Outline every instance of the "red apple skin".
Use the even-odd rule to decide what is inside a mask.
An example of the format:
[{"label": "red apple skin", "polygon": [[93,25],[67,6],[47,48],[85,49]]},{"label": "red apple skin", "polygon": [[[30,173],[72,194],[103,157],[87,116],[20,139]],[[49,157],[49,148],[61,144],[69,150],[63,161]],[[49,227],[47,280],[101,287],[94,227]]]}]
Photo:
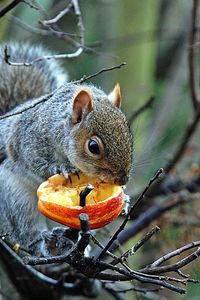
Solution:
[{"label": "red apple skin", "polygon": [[81,206],[69,207],[46,201],[39,199],[38,204],[38,208],[42,214],[51,219],[57,222],[72,228],[80,229],[80,225],[79,214],[83,213],[87,214],[89,218],[90,229],[95,229],[103,227],[118,217],[122,210],[124,205],[124,195],[122,190],[118,195],[98,203],[94,205],[90,205],[82,207]]}]

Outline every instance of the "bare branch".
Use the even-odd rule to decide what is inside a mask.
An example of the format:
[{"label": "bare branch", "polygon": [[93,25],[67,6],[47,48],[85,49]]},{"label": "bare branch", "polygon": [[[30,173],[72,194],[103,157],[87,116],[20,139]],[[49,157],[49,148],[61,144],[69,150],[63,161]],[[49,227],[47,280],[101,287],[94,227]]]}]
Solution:
[{"label": "bare branch", "polygon": [[[185,293],[185,289],[180,288],[173,285],[167,282],[168,279],[169,281],[169,277],[161,277],[152,275],[151,277],[147,276],[150,274],[146,274],[137,272],[130,272],[123,269],[104,262],[98,262],[99,265],[104,266],[105,269],[116,271],[120,274],[125,276],[124,279],[123,278],[123,277],[120,279],[124,280],[125,280],[126,276],[128,278],[137,280],[143,283],[146,283],[158,285],[164,287],[182,294],[183,293]],[[106,275],[110,275],[112,274],[98,273],[95,278],[103,279],[103,277],[106,278]],[[118,281],[119,279],[120,278],[115,277],[117,278],[113,281]],[[112,276],[110,276],[110,281],[112,277]],[[115,275],[113,275],[113,278],[114,278]]]},{"label": "bare branch", "polygon": [[78,0],[71,0],[72,2],[75,13],[76,17],[77,15],[78,22],[77,26],[78,26],[80,34],[80,44],[83,49],[84,47],[84,43],[85,45],[84,38],[84,33],[85,29],[84,29],[82,17],[79,5]]},{"label": "bare branch", "polygon": [[160,195],[166,195],[179,192],[182,190],[187,190],[191,193],[196,193],[200,192],[200,172],[199,174],[195,174],[193,177],[186,181],[187,180],[183,180],[178,176],[169,176],[160,184],[159,188],[152,193],[152,190],[151,193],[151,197],[154,197]]},{"label": "bare branch", "polygon": [[[25,262],[32,265],[43,264],[47,264],[55,262],[66,262],[73,267],[86,276],[90,278],[95,278],[104,280],[121,281],[125,281],[136,280],[145,283],[156,285],[170,289],[179,293],[185,293],[185,289],[180,288],[168,282],[168,281],[172,281],[184,283],[188,280],[182,280],[175,278],[160,276],[152,275],[145,273],[137,272],[130,269],[126,270],[122,268],[117,267],[108,263],[100,261],[91,257],[83,257],[80,253],[80,249],[75,246],[69,251],[63,255],[54,257],[42,258],[27,258]],[[117,272],[117,274],[108,273],[108,270]],[[107,269],[107,273],[101,272]],[[81,243],[78,241],[77,245]],[[81,239],[84,239],[83,235]]]},{"label": "bare branch", "polygon": [[199,124],[200,118],[200,104],[198,108],[196,111],[195,111],[191,122],[188,123],[188,125],[185,130],[181,140],[173,156],[167,163],[165,167],[164,166],[165,173],[169,173],[175,166],[180,160],[184,154],[186,148],[196,129]]},{"label": "bare branch", "polygon": [[115,265],[119,262],[122,262],[128,258],[130,256],[134,255],[138,249],[139,250],[152,236],[160,230],[161,229],[157,226],[154,227],[150,230],[152,231],[147,232],[142,239],[137,242],[134,247],[133,247],[124,253],[119,257],[116,258],[110,263]]},{"label": "bare branch", "polygon": [[26,29],[30,30],[35,33],[50,36],[48,35],[53,35],[59,38],[67,39],[67,41],[70,41],[76,48],[75,52],[69,53],[51,55],[47,55],[42,57],[39,57],[29,62],[12,62],[10,59],[10,53],[8,53],[8,48],[9,47],[5,46],[4,53],[4,59],[6,63],[10,65],[20,67],[18,66],[23,66],[28,67],[33,65],[34,64],[43,60],[58,59],[75,58],[81,55],[85,48],[84,41],[84,28],[81,14],[79,6],[78,0],[72,0],[72,2],[71,6],[74,8],[74,12],[76,16],[78,21],[79,35],[80,43],[78,43],[71,38],[69,36],[67,33],[61,31],[57,31],[50,27],[46,22],[40,21],[40,25],[41,24],[49,29],[47,30],[43,30],[35,28],[25,24],[25,26],[19,19],[17,22]]},{"label": "bare branch", "polygon": [[48,30],[35,27],[29,25],[23,22],[18,18],[15,16],[8,16],[7,18],[14,23],[19,26],[23,29],[31,33],[36,34],[43,36],[55,37],[70,42],[73,46],[78,47],[79,45],[79,43],[75,42],[76,41],[71,38],[75,38],[80,37],[75,34],[62,31],[49,30],[49,26],[48,29]]},{"label": "bare branch", "polygon": [[196,108],[200,105],[199,90],[198,88],[199,84],[199,79],[197,75],[198,58],[197,55],[198,49],[197,47],[193,47],[198,41],[199,31],[199,27],[200,7],[200,0],[193,0],[192,19],[192,26],[190,38],[190,43],[188,60],[189,66],[189,85],[191,94],[191,98],[193,106],[194,109],[198,109]]},{"label": "bare branch", "polygon": [[[114,261],[110,262],[111,265],[115,265],[119,263],[121,263],[127,270],[132,272],[132,270],[125,264],[121,258],[122,257],[118,257],[112,253],[107,250],[106,254],[107,254],[114,259],[112,260]],[[92,234],[91,237],[94,243],[100,247],[102,249],[104,249],[104,247]]]},{"label": "bare branch", "polygon": [[[188,145],[198,126],[200,122],[200,104],[199,106],[195,112],[194,112],[192,120],[189,122],[183,134],[182,138],[179,143],[177,148],[174,153],[171,159],[170,158],[164,167],[165,173],[166,174],[168,174],[176,165],[182,158]],[[152,186],[148,193],[148,197],[152,197],[160,187],[162,183],[165,179],[165,177],[163,177]]]},{"label": "bare branch", "polygon": [[14,0],[12,1],[4,7],[0,9],[0,18],[2,17],[11,10],[15,7],[21,2],[23,1],[21,0]]},{"label": "bare branch", "polygon": [[153,97],[152,95],[140,108],[133,112],[128,121],[129,124],[131,125],[136,118],[142,113],[147,110],[147,109],[152,108],[153,103],[155,99],[154,95]]},{"label": "bare branch", "polygon": [[38,6],[34,5],[33,2],[36,2],[32,0],[31,3],[29,1],[23,0],[21,1],[26,4],[31,8],[36,10],[39,11],[39,10]]},{"label": "bare branch", "polygon": [[[121,268],[112,265],[108,263],[96,260],[94,262],[93,258],[88,257],[84,257],[82,261],[79,254],[79,260],[74,260],[73,253],[73,252],[77,252],[75,248],[69,251],[63,255],[49,257],[43,258],[35,258],[27,257],[24,259],[24,263],[28,265],[43,265],[52,263],[65,262],[66,262],[80,271],[84,274],[85,273],[86,274],[88,270],[85,270],[87,265],[87,267],[90,268],[90,277],[93,278],[104,278],[104,280],[111,280],[115,281],[120,279],[116,276],[111,276],[114,274],[109,274],[101,273],[101,271],[106,270],[110,270],[115,271],[124,276],[120,280],[126,280],[135,279],[144,282],[148,282],[148,278],[151,284],[153,279],[154,281],[154,276],[143,274],[141,272],[141,276],[139,273],[135,272],[130,273],[130,272]],[[159,284],[160,282],[158,283],[159,280],[155,282],[155,284]],[[85,267],[84,269],[83,267],[83,263]]]},{"label": "bare branch", "polygon": [[75,83],[82,83],[95,77],[96,77],[101,74],[106,72],[116,70],[114,69],[119,69],[127,64],[124,62],[118,65],[107,68],[104,68],[100,70],[93,74],[87,76],[85,75],[80,79],[76,81],[73,82]]},{"label": "bare branch", "polygon": [[188,243],[190,244],[184,245],[184,246],[169,253],[163,256],[157,260],[153,262],[150,266],[151,267],[156,267],[158,266],[169,259],[175,256],[179,255],[184,252],[190,249],[200,246],[200,241],[195,241],[197,242]]},{"label": "bare branch", "polygon": [[[29,104],[21,109],[19,109],[16,111],[12,113],[13,112],[4,114],[6,115],[0,116],[0,120],[15,116],[20,114],[40,104],[40,103],[48,101],[49,99],[52,95],[52,93],[45,95],[32,101],[31,104]],[[108,68],[104,68],[97,72],[93,74],[88,76],[84,76],[79,80],[72,82],[76,84],[81,83],[82,83],[85,81],[97,76],[105,72],[114,70],[118,68],[121,68],[126,63],[122,63],[122,64]],[[5,60],[7,60],[7,63],[10,64],[9,57],[10,59],[10,57],[7,51],[7,46],[5,46]],[[20,66],[24,66],[24,63],[20,64]],[[15,65],[17,64],[15,63],[14,63]]]},{"label": "bare branch", "polygon": [[44,60],[57,59],[74,58],[80,56],[83,51],[83,49],[82,47],[78,48],[75,52],[66,54],[61,54],[49,55],[45,55],[41,57],[39,57],[35,59],[30,62],[18,62],[20,63],[10,61],[10,54],[8,53],[8,49],[7,44],[4,49],[4,58],[6,63],[12,66],[18,66],[16,67],[23,66],[28,67],[34,65],[34,64]]},{"label": "bare branch", "polygon": [[137,206],[145,196],[146,193],[150,187],[159,177],[163,172],[163,169],[160,169],[152,179],[151,179],[146,187],[142,193],[133,205],[128,213],[125,218],[125,219],[121,225],[118,229],[114,234],[110,240],[102,251],[99,256],[99,261],[104,256],[106,252],[117,238],[120,233],[122,232],[130,217],[133,212]]},{"label": "bare branch", "polygon": [[157,274],[169,272],[176,271],[183,267],[187,265],[196,259],[200,256],[200,248],[197,249],[197,250],[183,259],[173,264],[165,266],[148,268],[142,269],[141,271],[146,273],[149,274]]},{"label": "bare branch", "polygon": [[46,25],[50,25],[54,24],[59,21],[62,17],[70,11],[72,7],[72,3],[70,3],[66,8],[61,11],[53,18],[49,20],[43,20],[42,23]]},{"label": "bare branch", "polygon": [[130,256],[134,255],[136,252],[137,251],[149,240],[152,236],[160,230],[161,229],[157,226],[153,227],[150,231],[145,234],[143,238],[136,243],[137,244],[121,256],[121,258],[125,258],[125,259],[129,257]]},{"label": "bare branch", "polygon": [[[120,235],[118,237],[119,243],[123,244],[128,240],[133,237],[142,230],[146,228],[151,222],[157,219],[162,215],[168,211],[169,211],[181,205],[186,205],[184,204],[189,203],[192,201],[199,201],[200,199],[200,193],[191,194],[185,191],[181,191],[175,195],[171,196],[166,200],[161,203],[157,204],[150,208],[139,216],[138,218],[134,220],[126,230],[122,231]],[[116,246],[112,245],[112,251],[114,251]]]},{"label": "bare branch", "polygon": [[[104,249],[104,245],[99,242],[95,237],[94,235],[91,235],[91,238],[96,245],[98,245],[98,247],[101,247],[99,248]],[[115,259],[118,259],[118,257],[112,253],[107,250],[107,252],[106,253],[111,257]]]},{"label": "bare branch", "polygon": [[[14,275],[19,284],[20,287],[22,285],[21,284],[29,286],[30,281],[35,285],[39,284],[38,288],[39,289],[37,290],[41,292],[41,288],[39,288],[41,286],[44,290],[45,286],[47,289],[58,286],[58,281],[52,278],[29,266],[24,265],[23,261],[6,243],[3,239],[4,238],[0,238],[0,246],[1,258],[2,256],[5,260],[6,259],[8,266],[12,267],[13,277]],[[66,294],[75,295],[80,295],[81,293],[79,285],[75,283],[62,283],[61,287]],[[20,278],[18,282],[18,280],[19,274],[22,276]],[[21,279],[23,276],[23,284]],[[39,295],[41,296],[42,293]]]}]

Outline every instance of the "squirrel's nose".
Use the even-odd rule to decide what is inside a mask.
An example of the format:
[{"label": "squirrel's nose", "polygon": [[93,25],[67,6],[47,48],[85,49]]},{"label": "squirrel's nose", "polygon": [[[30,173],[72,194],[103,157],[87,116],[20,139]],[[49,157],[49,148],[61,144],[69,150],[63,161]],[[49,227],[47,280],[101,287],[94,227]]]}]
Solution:
[{"label": "squirrel's nose", "polygon": [[114,183],[120,185],[125,185],[127,183],[128,179],[128,176],[127,175],[124,171],[120,173],[119,176],[115,178]]}]

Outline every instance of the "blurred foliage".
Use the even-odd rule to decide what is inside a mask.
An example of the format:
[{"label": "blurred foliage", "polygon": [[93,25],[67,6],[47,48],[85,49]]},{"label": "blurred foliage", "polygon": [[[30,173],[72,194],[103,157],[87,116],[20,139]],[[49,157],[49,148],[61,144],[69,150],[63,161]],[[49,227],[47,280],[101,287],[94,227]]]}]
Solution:
[{"label": "blurred foliage", "polygon": [[[133,179],[127,189],[131,194],[135,194],[156,170],[164,165],[167,159],[171,156],[192,113],[188,83],[187,49],[191,9],[192,1],[184,0],[175,1],[169,0],[123,0],[102,0],[98,1],[86,0],[80,2],[85,28],[86,45],[91,48],[90,52],[73,59],[62,61],[69,73],[72,80],[81,78],[85,74],[91,74],[104,67],[109,67],[125,61],[127,65],[121,69],[106,73],[93,79],[92,82],[102,87],[107,92],[111,90],[116,82],[120,82],[123,98],[123,110],[128,116],[154,94],[156,99],[152,109],[145,112],[133,123],[135,134]],[[28,40],[34,43],[42,43],[51,49],[61,53],[73,51],[73,47],[61,39],[34,34],[21,28],[6,16],[0,20],[0,42],[12,40]],[[38,26],[38,20],[44,19],[42,13],[21,2],[12,13],[23,22],[32,26]],[[192,140],[193,151],[188,153],[185,157],[182,164],[176,170],[187,177],[186,171],[193,163],[200,164],[199,151],[199,133]],[[169,245],[174,247],[177,237],[183,244],[184,238],[180,233],[180,229],[170,225],[173,220],[172,216],[167,216],[168,228],[163,234],[163,240],[174,242]],[[66,6],[67,1],[40,0],[38,2],[48,13],[52,17]],[[190,285],[186,296],[181,296],[170,293],[167,299],[199,299],[199,286]],[[72,15],[67,15],[58,23],[65,32],[76,32],[76,21]],[[166,246],[155,244],[146,251],[152,251],[151,256],[159,253],[153,253],[153,248],[161,248]],[[196,278],[200,278],[200,270],[197,266],[194,272]],[[1,7],[10,1],[1,1]],[[130,297],[126,295],[127,299],[134,299],[131,292]],[[148,299],[145,295],[136,299]],[[177,211],[172,214],[179,215]],[[137,263],[138,258],[132,262]]]}]

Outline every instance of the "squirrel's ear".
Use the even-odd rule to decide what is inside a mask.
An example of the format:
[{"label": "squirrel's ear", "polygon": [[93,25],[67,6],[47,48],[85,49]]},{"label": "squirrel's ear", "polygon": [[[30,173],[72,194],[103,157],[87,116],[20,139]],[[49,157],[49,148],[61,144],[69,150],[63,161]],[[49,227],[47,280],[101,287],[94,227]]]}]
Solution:
[{"label": "squirrel's ear", "polygon": [[75,124],[81,121],[83,114],[87,114],[89,112],[93,109],[93,103],[91,95],[88,90],[82,89],[80,90],[79,90],[73,101],[73,105],[72,120],[73,124]]},{"label": "squirrel's ear", "polygon": [[114,88],[112,92],[108,95],[108,99],[117,107],[120,108],[121,106],[121,96],[120,87],[119,83],[117,83]]}]

